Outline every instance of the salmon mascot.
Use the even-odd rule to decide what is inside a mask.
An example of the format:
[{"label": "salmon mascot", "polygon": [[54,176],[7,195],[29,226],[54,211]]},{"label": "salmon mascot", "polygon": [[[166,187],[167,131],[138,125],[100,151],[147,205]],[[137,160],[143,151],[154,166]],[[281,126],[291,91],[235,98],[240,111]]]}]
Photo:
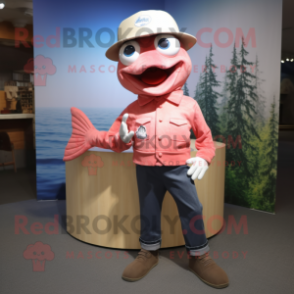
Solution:
[{"label": "salmon mascot", "polygon": [[[94,146],[119,152],[133,147],[133,160],[135,164],[140,206],[141,229],[139,238],[141,249],[134,261],[125,268],[121,278],[128,281],[137,281],[146,275],[158,262],[159,249],[161,245],[161,228],[160,219],[163,197],[168,190],[177,204],[187,252],[191,256],[188,268],[204,282],[216,288],[223,288],[229,285],[227,274],[214,261],[209,255],[209,247],[204,230],[202,214],[202,205],[198,198],[194,181],[202,178],[215,154],[215,149],[210,130],[196,101],[183,94],[182,88],[191,71],[192,63],[187,52],[197,41],[194,36],[179,31],[177,24],[171,15],[163,11],[149,10],[136,13],[123,21],[118,28],[118,41],[107,50],[106,57],[113,61],[118,61],[117,75],[122,86],[138,96],[136,100],[125,108],[108,131],[98,131],[83,112],[76,108],[71,108],[73,132],[65,150],[64,161],[72,160]],[[198,151],[196,158],[190,158],[190,132],[191,128],[196,136],[195,146]]]}]

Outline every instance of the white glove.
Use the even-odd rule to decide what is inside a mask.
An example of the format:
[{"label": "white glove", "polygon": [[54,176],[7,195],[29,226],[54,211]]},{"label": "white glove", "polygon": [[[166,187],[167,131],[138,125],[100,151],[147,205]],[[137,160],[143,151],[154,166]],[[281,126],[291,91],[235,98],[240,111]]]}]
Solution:
[{"label": "white glove", "polygon": [[208,164],[206,160],[201,158],[202,157],[194,157],[189,159],[185,162],[188,164],[192,164],[187,173],[188,176],[192,175],[191,177],[194,181],[197,177],[199,181],[202,178],[208,168]]},{"label": "white glove", "polygon": [[128,119],[128,115],[129,114],[125,113],[122,118],[122,120],[119,132],[120,137],[123,142],[127,144],[128,143],[129,143],[132,138],[134,134],[134,131],[128,132],[128,128],[126,123],[127,117]]}]

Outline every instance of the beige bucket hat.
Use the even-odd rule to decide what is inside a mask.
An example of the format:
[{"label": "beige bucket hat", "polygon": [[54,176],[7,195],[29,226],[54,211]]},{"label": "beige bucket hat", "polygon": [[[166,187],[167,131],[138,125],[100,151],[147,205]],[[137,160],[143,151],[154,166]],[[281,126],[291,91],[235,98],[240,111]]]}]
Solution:
[{"label": "beige bucket hat", "polygon": [[137,38],[142,37],[164,33],[171,34],[178,38],[185,49],[188,50],[196,44],[197,39],[192,35],[182,32],[180,32],[177,24],[173,17],[165,11],[157,10],[150,10],[146,11],[142,11],[138,12],[126,19],[121,22],[118,31],[118,39],[116,43],[109,47],[105,54],[108,59],[115,61],[119,61],[119,50],[122,44],[126,41]]}]

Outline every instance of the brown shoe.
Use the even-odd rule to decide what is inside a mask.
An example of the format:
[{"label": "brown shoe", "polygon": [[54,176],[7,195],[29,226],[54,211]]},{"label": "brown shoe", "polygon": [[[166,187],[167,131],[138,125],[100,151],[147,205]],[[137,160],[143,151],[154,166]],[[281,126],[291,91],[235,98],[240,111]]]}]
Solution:
[{"label": "brown shoe", "polygon": [[224,288],[228,286],[229,284],[229,280],[227,275],[225,271],[214,262],[208,254],[204,254],[204,255],[196,257],[191,255],[191,259],[189,261],[189,269],[195,274],[204,282],[209,285],[215,288]]},{"label": "brown shoe", "polygon": [[144,249],[141,249],[141,250],[138,254],[135,260],[126,267],[122,275],[122,279],[129,281],[136,281],[142,278],[154,267],[158,264],[158,251],[160,250],[152,251],[148,251]]}]

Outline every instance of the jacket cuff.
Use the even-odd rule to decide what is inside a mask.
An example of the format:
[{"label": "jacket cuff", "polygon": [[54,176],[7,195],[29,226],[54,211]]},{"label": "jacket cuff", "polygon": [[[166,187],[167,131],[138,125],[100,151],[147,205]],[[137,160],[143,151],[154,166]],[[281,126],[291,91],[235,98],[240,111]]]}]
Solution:
[{"label": "jacket cuff", "polygon": [[204,153],[204,152],[199,151],[196,153],[196,157],[199,157],[207,161],[207,162],[209,166],[211,162],[214,157],[214,154],[213,156],[209,156],[209,155]]},{"label": "jacket cuff", "polygon": [[128,149],[132,146],[132,138],[129,143],[126,143],[123,141],[122,140],[118,132],[117,134],[116,132],[115,136],[115,140],[118,144],[118,148],[121,152]]}]

